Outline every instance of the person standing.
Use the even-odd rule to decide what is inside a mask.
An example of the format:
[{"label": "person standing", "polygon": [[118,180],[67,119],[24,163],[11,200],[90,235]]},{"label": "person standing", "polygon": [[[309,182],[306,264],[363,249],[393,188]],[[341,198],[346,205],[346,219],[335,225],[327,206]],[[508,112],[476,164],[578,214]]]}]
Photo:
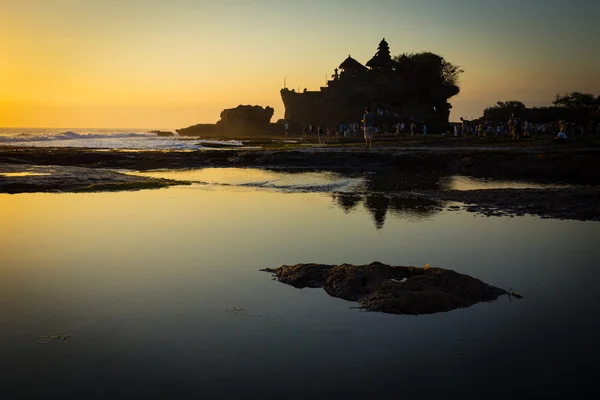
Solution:
[{"label": "person standing", "polygon": [[285,136],[288,136],[289,134],[289,125],[286,121],[284,126]]},{"label": "person standing", "polygon": [[523,131],[523,127],[522,123],[519,118],[516,118],[516,119],[514,123],[514,136],[513,138],[517,140],[522,136]]},{"label": "person standing", "polygon": [[324,144],[323,137],[325,129],[323,125],[319,125],[318,129],[317,127],[318,143],[320,144]]},{"label": "person standing", "polygon": [[369,107],[367,107],[363,116],[364,129],[365,147],[372,147],[372,144],[374,132],[375,116],[371,111]]}]

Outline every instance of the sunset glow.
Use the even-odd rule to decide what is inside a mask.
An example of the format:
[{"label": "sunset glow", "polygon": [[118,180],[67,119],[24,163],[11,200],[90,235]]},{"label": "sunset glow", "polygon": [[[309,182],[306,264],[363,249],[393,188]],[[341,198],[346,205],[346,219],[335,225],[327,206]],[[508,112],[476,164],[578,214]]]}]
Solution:
[{"label": "sunset glow", "polygon": [[284,111],[279,92],[285,78],[289,88],[317,90],[349,54],[364,63],[373,55],[380,40],[385,36],[394,55],[406,52],[432,51],[463,67],[460,95],[450,100],[454,107],[450,119],[480,116],[484,108],[500,100],[520,100],[531,106],[549,104],[557,93],[576,91],[600,94],[600,53],[598,49],[600,2],[581,0],[570,1],[418,1],[381,0],[369,2],[350,0],[307,1],[177,0],[173,1],[101,0],[0,0],[0,127],[66,127],[175,128],[217,120],[222,109],[244,104],[270,105],[275,108],[274,120],[282,118]]}]

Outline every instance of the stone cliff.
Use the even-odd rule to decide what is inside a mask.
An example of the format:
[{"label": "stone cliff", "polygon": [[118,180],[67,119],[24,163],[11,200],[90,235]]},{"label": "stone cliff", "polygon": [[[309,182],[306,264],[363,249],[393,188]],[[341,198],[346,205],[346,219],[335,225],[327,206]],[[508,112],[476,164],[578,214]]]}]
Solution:
[{"label": "stone cliff", "polygon": [[268,106],[263,108],[257,105],[240,105],[237,107],[223,110],[220,115],[220,120],[215,124],[199,124],[177,130],[177,133],[183,136],[222,135],[249,135],[283,133],[283,128],[279,125],[269,123],[274,113],[274,109]]},{"label": "stone cliff", "polygon": [[376,55],[364,66],[350,56],[337,68],[325,87],[321,87],[319,91],[307,91],[299,92],[285,88],[280,91],[285,108],[285,120],[292,124],[336,125],[342,123],[347,124],[361,121],[365,107],[370,107],[373,112],[381,110],[385,118],[378,118],[380,123],[388,124],[413,118],[423,121],[430,127],[445,127],[448,123],[451,106],[447,100],[458,93],[457,77],[463,71],[436,54],[426,53],[399,56],[394,59],[390,57],[388,45],[384,38],[379,45]]},{"label": "stone cliff", "polygon": [[220,121],[218,121],[216,125],[226,130],[236,130],[241,132],[267,130],[269,127],[270,121],[274,113],[274,109],[268,106],[264,108],[260,106],[240,105],[238,107],[230,109],[223,110],[220,115]]}]

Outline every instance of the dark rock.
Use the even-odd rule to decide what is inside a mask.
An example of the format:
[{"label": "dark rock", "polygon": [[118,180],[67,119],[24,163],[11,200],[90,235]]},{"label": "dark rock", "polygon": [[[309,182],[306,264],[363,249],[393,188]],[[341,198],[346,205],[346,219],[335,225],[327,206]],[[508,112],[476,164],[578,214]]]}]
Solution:
[{"label": "dark rock", "polygon": [[260,106],[240,105],[238,107],[231,109],[226,109],[222,111],[220,115],[221,119],[217,123],[217,125],[221,125],[229,129],[245,130],[264,129],[268,129],[271,119],[274,113],[274,109],[268,106],[264,108]]},{"label": "dark rock", "polygon": [[323,286],[333,267],[332,265],[314,264],[300,264],[293,266],[283,266],[274,270],[270,269],[261,270],[275,274],[275,278],[280,282],[288,284],[297,288],[302,288],[306,287],[313,288],[317,288]]},{"label": "dark rock", "polygon": [[149,132],[151,133],[155,133],[157,136],[162,137],[170,137],[174,136],[174,133],[169,131],[162,131],[156,130],[154,131]]},{"label": "dark rock", "polygon": [[351,301],[358,301],[364,309],[387,313],[416,315],[443,312],[459,308],[465,308],[480,302],[488,302],[497,299],[500,295],[507,294],[505,290],[491,286],[475,278],[449,270],[438,268],[430,268],[426,270],[422,268],[399,266],[391,266],[377,262],[366,265],[358,266],[347,264],[338,265],[300,264],[262,270],[274,274],[277,280],[298,288],[309,287],[324,287],[325,291],[332,296]]}]

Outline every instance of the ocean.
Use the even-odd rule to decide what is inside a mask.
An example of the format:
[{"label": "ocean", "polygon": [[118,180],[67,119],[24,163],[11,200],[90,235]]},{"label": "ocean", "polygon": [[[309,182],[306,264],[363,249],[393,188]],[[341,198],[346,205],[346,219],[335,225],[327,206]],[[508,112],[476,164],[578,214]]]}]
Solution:
[{"label": "ocean", "polygon": [[187,151],[203,149],[202,143],[219,143],[234,146],[243,146],[242,142],[231,140],[224,141],[216,140],[203,140],[199,138],[189,137],[182,138],[176,133],[171,137],[158,136],[157,133],[142,129],[79,129],[57,128],[0,128],[0,145],[39,147],[61,147],[126,150],[158,150]]}]

